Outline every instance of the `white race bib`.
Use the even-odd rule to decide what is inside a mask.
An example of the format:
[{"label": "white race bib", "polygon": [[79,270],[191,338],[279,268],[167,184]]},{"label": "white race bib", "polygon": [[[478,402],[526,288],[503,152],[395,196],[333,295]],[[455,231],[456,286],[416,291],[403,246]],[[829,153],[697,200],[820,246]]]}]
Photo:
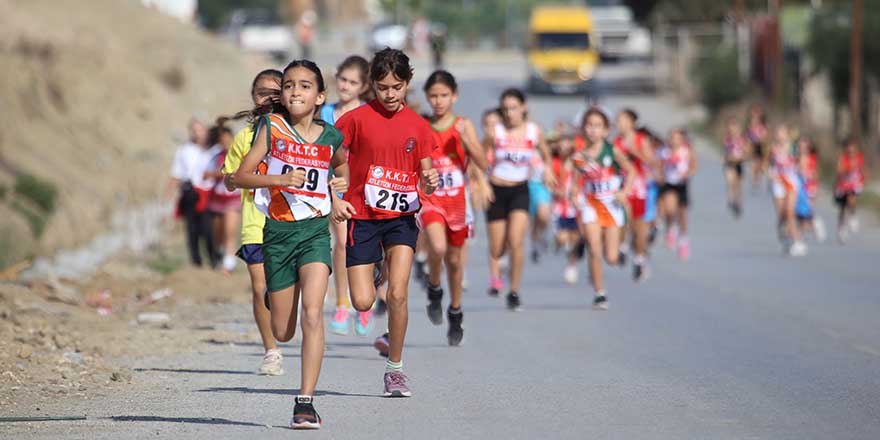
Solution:
[{"label": "white race bib", "polygon": [[305,183],[300,187],[285,187],[279,188],[283,191],[303,196],[319,198],[328,198],[328,184],[329,166],[332,153],[331,146],[303,144],[278,140],[271,153],[271,158],[268,162],[267,175],[281,175],[299,169],[305,171]]},{"label": "white race bib", "polygon": [[417,189],[418,178],[416,172],[406,172],[386,167],[371,165],[366,183],[364,187],[365,204],[375,210],[390,213],[405,214],[417,212],[420,208],[420,201]]}]

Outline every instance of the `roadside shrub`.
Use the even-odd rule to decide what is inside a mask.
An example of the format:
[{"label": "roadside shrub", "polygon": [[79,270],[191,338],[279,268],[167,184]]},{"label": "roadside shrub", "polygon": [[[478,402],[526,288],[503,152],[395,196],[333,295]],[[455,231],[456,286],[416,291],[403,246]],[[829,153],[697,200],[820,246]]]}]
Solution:
[{"label": "roadside shrub", "polygon": [[50,214],[54,211],[58,193],[56,186],[51,182],[42,179],[26,173],[21,173],[16,179],[14,186],[14,190],[16,194],[28,200],[34,204],[45,214]]},{"label": "roadside shrub", "polygon": [[745,96],[748,91],[747,84],[741,80],[738,73],[736,48],[731,45],[720,44],[703,48],[700,54],[699,60],[694,66],[692,73],[698,84],[701,101],[713,116],[724,106],[737,102]]}]

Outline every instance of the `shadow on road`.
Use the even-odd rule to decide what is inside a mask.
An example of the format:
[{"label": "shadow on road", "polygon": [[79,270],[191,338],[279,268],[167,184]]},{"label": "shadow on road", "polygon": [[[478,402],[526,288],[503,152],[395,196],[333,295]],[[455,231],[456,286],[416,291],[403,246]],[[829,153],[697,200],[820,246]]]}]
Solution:
[{"label": "shadow on road", "polygon": [[221,370],[199,369],[183,369],[161,368],[135,368],[134,371],[139,372],[160,372],[183,373],[206,374],[227,374],[248,375],[252,375],[255,373],[251,371]]},{"label": "shadow on road", "polygon": [[[298,394],[298,390],[288,388],[278,389],[269,389],[242,387],[212,387],[198,390],[197,392],[239,393],[248,394],[261,394],[284,395],[290,395],[294,396]],[[382,398],[382,396],[375,394],[342,393],[342,392],[322,390],[316,390],[314,396],[327,396],[358,397]]]},{"label": "shadow on road", "polygon": [[236,421],[220,418],[192,417],[172,417],[150,416],[113,416],[106,419],[118,422],[156,422],[179,423],[210,425],[225,425],[238,426],[265,427],[265,425],[249,422]]}]

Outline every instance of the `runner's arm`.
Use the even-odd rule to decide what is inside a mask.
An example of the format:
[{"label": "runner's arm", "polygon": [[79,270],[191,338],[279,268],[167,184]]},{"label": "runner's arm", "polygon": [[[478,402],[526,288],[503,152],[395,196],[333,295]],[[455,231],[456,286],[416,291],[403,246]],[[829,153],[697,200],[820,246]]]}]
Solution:
[{"label": "runner's arm", "polygon": [[616,149],[613,150],[614,157],[625,177],[623,187],[619,193],[626,197],[630,192],[634,181],[633,177],[635,173],[635,168],[625,154]]},{"label": "runner's arm", "polygon": [[267,132],[262,126],[254,140],[251,149],[244,158],[242,163],[236,172],[234,177],[237,184],[240,188],[261,188],[275,186],[284,186],[301,187],[305,182],[305,171],[301,169],[291,171],[282,175],[260,175],[254,173],[262,160],[268,152],[267,139]]},{"label": "runner's arm", "polygon": [[693,177],[696,173],[698,165],[698,161],[696,155],[696,150],[694,147],[690,147],[689,162],[687,177],[688,179]]},{"label": "runner's arm", "polygon": [[553,175],[551,167],[545,165],[552,164],[552,157],[549,148],[546,143],[542,130],[539,130],[538,137],[538,147],[541,157],[545,164],[544,169],[544,174],[543,178],[545,186],[550,187],[555,186],[556,182],[555,176]]},{"label": "runner's arm", "polygon": [[488,159],[482,144],[480,142],[473,124],[469,119],[463,118],[458,123],[456,128],[459,132],[461,136],[462,142],[468,154],[474,163],[482,170],[486,170],[488,167]]}]

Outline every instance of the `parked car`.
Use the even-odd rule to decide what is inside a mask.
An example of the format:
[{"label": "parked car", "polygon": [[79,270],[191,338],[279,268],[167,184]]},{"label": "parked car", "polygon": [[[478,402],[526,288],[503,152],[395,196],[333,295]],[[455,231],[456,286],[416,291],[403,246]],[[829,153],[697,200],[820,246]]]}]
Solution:
[{"label": "parked car", "polygon": [[375,52],[383,49],[387,47],[402,50],[406,49],[409,36],[409,31],[406,26],[397,24],[382,23],[373,27],[371,31],[368,45],[371,52]]},{"label": "parked car", "polygon": [[622,4],[620,0],[589,0],[590,8],[597,38],[597,44],[600,56],[604,59],[645,59],[650,57],[652,52],[652,39],[649,31],[645,28],[634,22],[632,10],[627,6]]},{"label": "parked car", "polygon": [[290,26],[283,24],[275,13],[270,9],[240,9],[232,12],[227,29],[227,33],[243,50],[251,52],[266,53],[280,60],[289,59],[295,44],[294,33]]}]

